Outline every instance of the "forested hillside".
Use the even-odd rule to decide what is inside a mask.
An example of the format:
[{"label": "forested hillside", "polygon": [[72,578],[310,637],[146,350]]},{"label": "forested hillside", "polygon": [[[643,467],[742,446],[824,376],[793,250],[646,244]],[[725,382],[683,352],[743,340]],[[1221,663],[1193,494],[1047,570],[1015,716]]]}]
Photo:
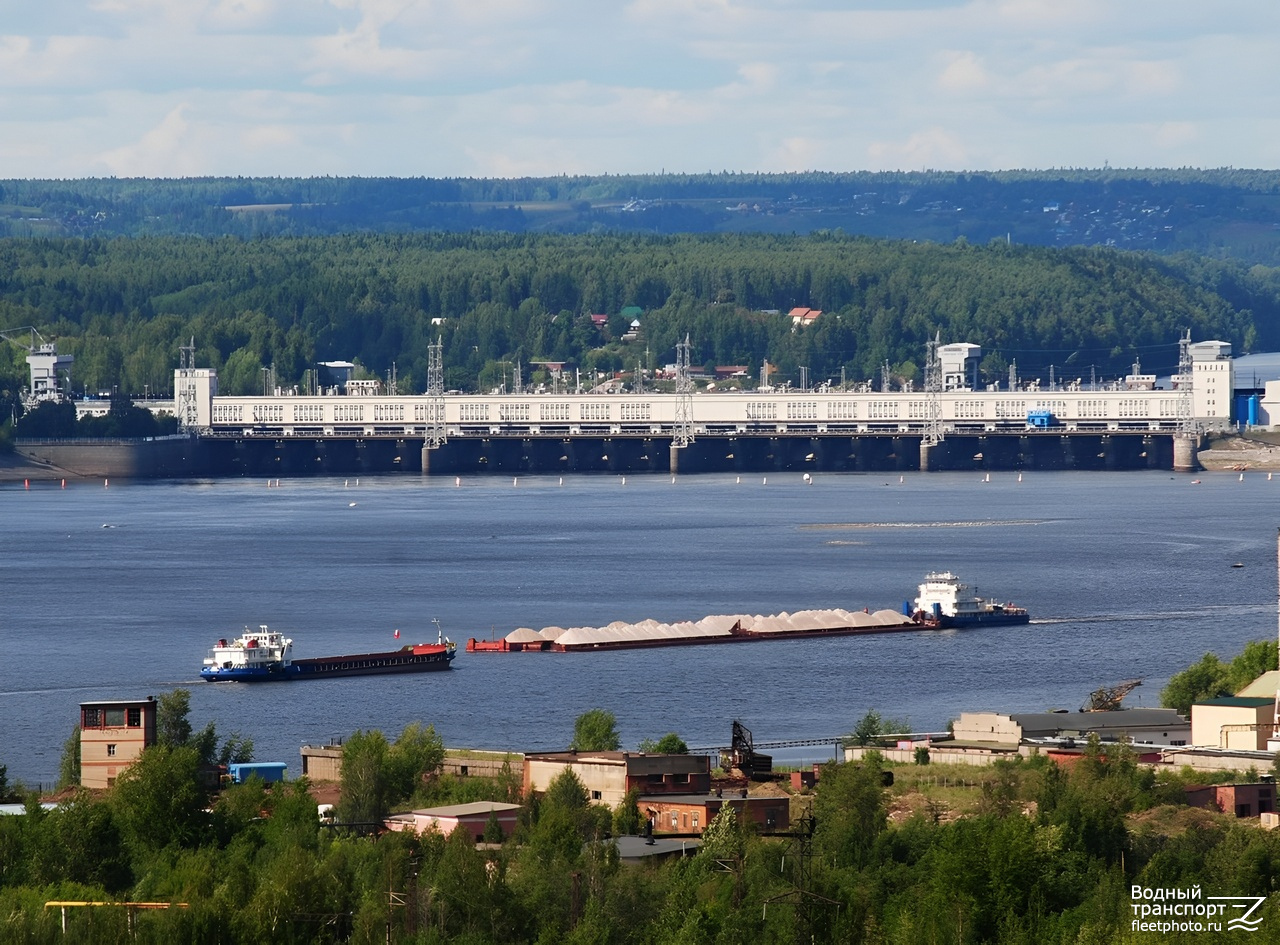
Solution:
[{"label": "forested hillside", "polygon": [[756,174],[664,174],[502,179],[313,178],[89,179],[85,181],[0,181],[0,236],[145,236],[152,233],[197,236],[310,236],[355,232],[465,232],[475,229],[509,232],[806,233],[829,228],[869,236],[949,242],[960,237],[983,243],[993,239],[1036,246],[1109,246],[1166,252],[1183,251],[1269,265],[1280,265],[1280,171],[1234,169],[1121,169],[1103,168],[964,173],[943,172]]},{"label": "forested hillside", "polygon": [[[982,344],[989,379],[1000,380],[1013,360],[1023,376],[1090,377],[1123,375],[1136,357],[1151,371],[1172,371],[1180,332],[1230,341],[1240,351],[1280,346],[1280,277],[1272,270],[1186,256],[1166,257],[1099,248],[1049,249],[1014,245],[885,241],[824,232],[803,236],[749,235],[696,236],[480,234],[352,235],[306,238],[16,238],[0,241],[0,329],[34,325],[75,358],[76,389],[168,393],[180,345],[195,337],[197,365],[217,368],[224,393],[260,392],[269,366],[278,385],[304,384],[305,372],[322,359],[353,359],[377,377],[395,368],[402,393],[424,390],[428,343],[443,336],[447,386],[465,391],[496,386],[520,364],[553,360],[604,372],[672,362],[676,340],[691,336],[694,365],[747,364],[755,377],[765,357],[778,367],[777,380],[797,382],[803,366],[812,381],[878,378],[885,360],[901,378],[917,377],[929,337]],[[22,348],[7,345],[4,388],[26,382]],[[795,331],[786,313],[797,305],[824,311],[815,324]],[[637,314],[642,326],[635,338],[623,338]],[[609,316],[599,327],[590,315]]]},{"label": "forested hillside", "polygon": [[157,235],[242,236],[434,231],[715,233],[720,232],[804,233],[838,229],[851,234],[945,242],[961,237],[981,244],[993,239],[1043,246],[1111,246],[1168,253],[1188,251],[1250,263],[1280,265],[1280,172],[1242,169],[1101,169],[981,172],[872,172],[771,174],[619,175],[502,179],[254,178],[35,180],[0,180],[0,236]]}]

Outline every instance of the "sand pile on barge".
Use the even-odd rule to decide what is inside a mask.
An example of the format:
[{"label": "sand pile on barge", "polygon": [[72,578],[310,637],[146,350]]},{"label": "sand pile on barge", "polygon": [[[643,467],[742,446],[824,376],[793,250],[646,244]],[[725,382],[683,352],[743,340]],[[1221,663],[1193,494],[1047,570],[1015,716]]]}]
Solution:
[{"label": "sand pile on barge", "polygon": [[711,615],[696,621],[669,623],[648,619],[633,624],[615,621],[603,627],[548,627],[538,631],[521,627],[505,637],[509,644],[529,645],[545,641],[558,650],[705,642],[734,637],[791,636],[857,630],[872,631],[913,625],[910,618],[889,609],[874,612],[829,609],[802,611],[772,615]]}]

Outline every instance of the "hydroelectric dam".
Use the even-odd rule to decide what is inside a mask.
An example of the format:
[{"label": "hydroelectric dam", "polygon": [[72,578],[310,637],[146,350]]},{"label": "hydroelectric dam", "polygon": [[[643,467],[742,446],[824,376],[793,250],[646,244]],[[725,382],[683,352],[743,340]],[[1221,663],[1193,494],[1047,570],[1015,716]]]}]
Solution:
[{"label": "hydroelectric dam", "polygon": [[437,379],[423,395],[386,395],[377,381],[355,382],[319,395],[282,391],[251,397],[218,395],[216,372],[188,367],[176,370],[174,411],[195,443],[200,466],[210,474],[280,476],[400,471],[435,475],[486,472],[512,475],[581,472],[653,472],[886,471],[972,469],[1193,469],[1202,434],[1230,428],[1233,375],[1229,343],[1183,341],[1180,371],[1166,388],[1139,371],[1113,383],[1012,383],[1004,388],[977,389],[963,364],[955,373],[934,369],[924,390],[819,389],[694,392],[686,374],[678,373],[675,392],[633,393],[534,392],[477,394],[442,392]]}]

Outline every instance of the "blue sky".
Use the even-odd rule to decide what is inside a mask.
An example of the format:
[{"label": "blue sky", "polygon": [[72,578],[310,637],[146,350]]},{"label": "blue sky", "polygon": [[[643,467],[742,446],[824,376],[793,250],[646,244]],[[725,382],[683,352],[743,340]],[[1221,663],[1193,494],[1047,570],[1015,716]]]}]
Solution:
[{"label": "blue sky", "polygon": [[0,177],[168,176],[512,176],[586,173],[1099,167],[1280,167],[1280,4],[1271,0],[743,0],[290,0],[0,0]]}]

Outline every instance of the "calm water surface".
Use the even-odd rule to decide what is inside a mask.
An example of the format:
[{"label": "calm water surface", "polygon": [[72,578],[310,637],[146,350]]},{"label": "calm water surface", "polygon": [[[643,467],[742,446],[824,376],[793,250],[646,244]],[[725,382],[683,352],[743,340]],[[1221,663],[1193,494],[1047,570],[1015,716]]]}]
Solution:
[{"label": "calm water surface", "polygon": [[[1203,473],[1199,478],[1153,473],[995,473],[987,484],[976,474],[822,475],[809,486],[797,475],[666,477],[485,478],[424,480],[413,478],[260,481],[0,486],[3,579],[0,758],[12,779],[50,783],[82,700],[143,697],[184,685],[192,690],[192,722],[253,737],[258,760],[279,760],[300,774],[299,747],[373,727],[394,736],[411,720],[434,724],[449,746],[527,750],[565,747],[576,715],[597,705],[615,712],[626,747],[675,729],[693,746],[726,744],[735,717],[761,741],[838,736],[871,708],[931,731],[965,710],[1077,708],[1094,688],[1130,677],[1145,678],[1127,703],[1154,706],[1166,678],[1210,649],[1225,655],[1277,631],[1276,525],[1280,523],[1280,477]],[[435,637],[432,617],[456,640],[504,634],[514,628],[696,619],[711,613],[771,613],[821,607],[900,607],[929,569],[952,569],[985,593],[1028,605],[1035,621],[1028,627],[585,654],[459,654],[450,673],[259,686],[201,683],[196,672],[215,639],[264,622],[293,636],[298,657],[369,651]]]}]

